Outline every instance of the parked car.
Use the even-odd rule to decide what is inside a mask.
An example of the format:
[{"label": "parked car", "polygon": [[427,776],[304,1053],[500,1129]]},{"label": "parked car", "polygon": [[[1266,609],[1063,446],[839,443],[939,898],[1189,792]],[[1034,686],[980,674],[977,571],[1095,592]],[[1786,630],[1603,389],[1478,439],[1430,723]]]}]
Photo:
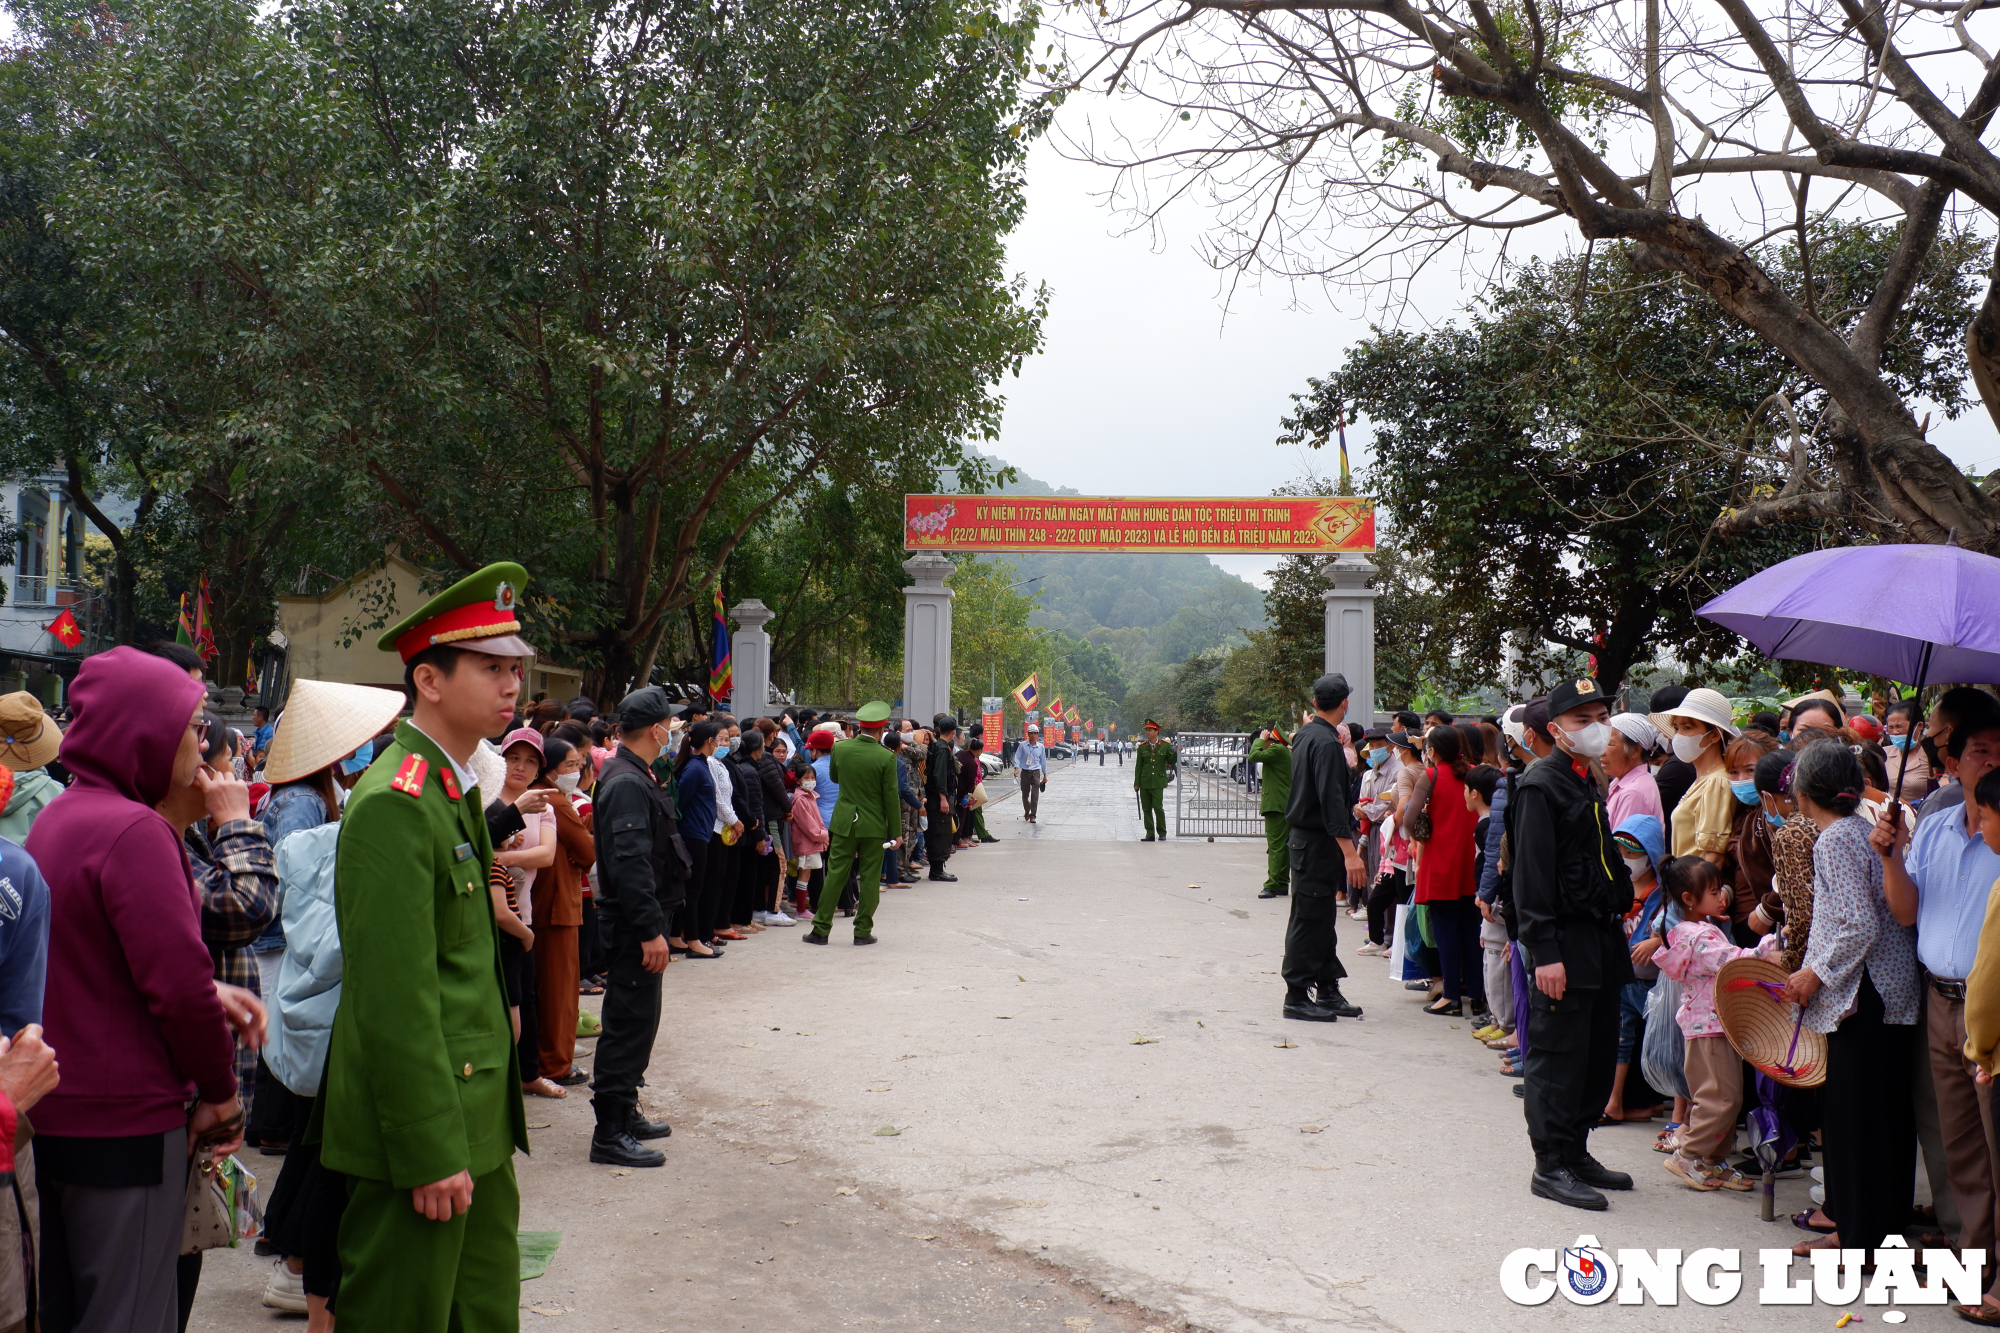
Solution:
[{"label": "parked car", "polygon": [[1075,750],[1067,744],[1054,744],[1047,747],[1045,756],[1050,759],[1071,759],[1075,757]]}]

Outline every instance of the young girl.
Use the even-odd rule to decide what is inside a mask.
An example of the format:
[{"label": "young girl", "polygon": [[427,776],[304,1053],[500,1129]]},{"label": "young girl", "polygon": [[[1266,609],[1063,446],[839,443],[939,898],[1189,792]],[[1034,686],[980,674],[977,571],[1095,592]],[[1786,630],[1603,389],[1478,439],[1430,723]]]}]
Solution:
[{"label": "young girl", "polygon": [[1766,935],[1754,950],[1733,945],[1726,932],[1733,896],[1714,865],[1698,855],[1669,859],[1659,873],[1665,895],[1680,904],[1685,918],[1669,932],[1666,946],[1651,956],[1661,972],[1683,985],[1683,999],[1676,1016],[1685,1041],[1684,1064],[1691,1105],[1676,1149],[1664,1166],[1698,1192],[1723,1188],[1749,1192],[1753,1183],[1726,1163],[1742,1098],[1742,1061],[1724,1034],[1714,1003],[1714,980],[1722,965],[1739,957],[1773,954],[1779,945],[1775,935]]}]

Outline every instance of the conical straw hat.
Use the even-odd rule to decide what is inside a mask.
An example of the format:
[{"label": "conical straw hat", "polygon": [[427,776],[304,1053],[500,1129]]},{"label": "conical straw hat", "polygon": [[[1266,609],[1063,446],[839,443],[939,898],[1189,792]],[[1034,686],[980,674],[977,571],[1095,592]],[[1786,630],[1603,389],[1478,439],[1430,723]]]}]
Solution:
[{"label": "conical straw hat", "polygon": [[1815,1087],[1825,1082],[1827,1049],[1826,1036],[1802,1025],[1800,1008],[1781,996],[1788,975],[1779,963],[1760,956],[1733,959],[1717,971],[1714,988],[1715,1007],[1730,1043],[1743,1058],[1778,1082],[1793,1087]]},{"label": "conical straw hat", "polygon": [[405,708],[405,696],[399,691],[350,684],[301,679],[294,682],[276,728],[264,767],[264,779],[274,785],[303,778],[341,759],[381,732]]}]

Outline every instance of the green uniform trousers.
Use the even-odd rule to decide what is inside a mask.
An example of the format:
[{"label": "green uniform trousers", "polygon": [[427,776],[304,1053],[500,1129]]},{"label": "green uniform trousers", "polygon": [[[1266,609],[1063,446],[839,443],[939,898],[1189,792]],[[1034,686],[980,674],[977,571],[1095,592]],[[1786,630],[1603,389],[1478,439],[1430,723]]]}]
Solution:
[{"label": "green uniform trousers", "polygon": [[1265,813],[1263,817],[1267,842],[1267,877],[1264,890],[1283,893],[1288,892],[1290,879],[1289,838],[1290,829],[1284,814]]},{"label": "green uniform trousers", "polygon": [[827,871],[811,930],[822,935],[830,934],[832,920],[852,868],[859,862],[858,904],[853,924],[856,937],[872,935],[873,920],[879,901],[884,838],[877,836],[836,835],[831,836],[827,860]]},{"label": "green uniform trousers", "polygon": [[1167,831],[1163,800],[1164,788],[1150,788],[1142,787],[1137,789],[1146,834],[1165,839]]},{"label": "green uniform trousers", "polygon": [[514,1333],[519,1327],[519,1195],[512,1161],[476,1179],[470,1210],[446,1222],[431,1221],[413,1209],[411,1191],[385,1182],[349,1177],[349,1203],[339,1225],[338,1244],[342,1270],[337,1312],[343,1328],[421,1333]]}]

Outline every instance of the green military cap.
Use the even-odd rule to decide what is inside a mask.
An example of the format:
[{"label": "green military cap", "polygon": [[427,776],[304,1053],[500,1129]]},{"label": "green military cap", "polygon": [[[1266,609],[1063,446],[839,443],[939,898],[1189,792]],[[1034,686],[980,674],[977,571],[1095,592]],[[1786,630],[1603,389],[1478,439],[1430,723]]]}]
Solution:
[{"label": "green military cap", "polygon": [[890,706],[885,702],[877,700],[865,703],[857,712],[856,719],[860,725],[871,726],[884,724],[890,720],[891,714]]},{"label": "green military cap", "polygon": [[522,566],[508,561],[489,565],[454,584],[388,630],[378,640],[380,650],[397,652],[405,662],[430,647],[447,646],[504,657],[533,656],[534,649],[518,636],[522,627],[517,616],[517,601],[528,576]]}]

